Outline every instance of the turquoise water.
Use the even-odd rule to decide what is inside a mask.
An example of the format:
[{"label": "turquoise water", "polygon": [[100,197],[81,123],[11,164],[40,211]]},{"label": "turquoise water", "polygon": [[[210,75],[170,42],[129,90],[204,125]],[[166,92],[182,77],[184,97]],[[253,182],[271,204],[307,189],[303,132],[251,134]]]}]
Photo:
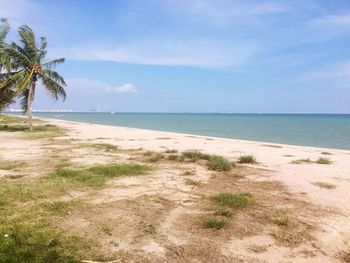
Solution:
[{"label": "turquoise water", "polygon": [[36,116],[91,123],[139,128],[156,130],[177,132],[220,137],[269,142],[309,146],[332,148],[345,149],[350,150],[350,114],[255,114],[193,114],[181,113],[177,114],[161,113],[118,113],[114,114],[106,113],[33,113]]}]

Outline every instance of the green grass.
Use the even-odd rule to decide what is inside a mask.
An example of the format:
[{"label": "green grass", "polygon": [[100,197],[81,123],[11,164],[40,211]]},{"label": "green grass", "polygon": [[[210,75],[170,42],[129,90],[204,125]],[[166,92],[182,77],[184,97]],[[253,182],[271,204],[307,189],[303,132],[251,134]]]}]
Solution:
[{"label": "green grass", "polygon": [[169,154],[167,157],[168,160],[175,161],[182,161],[182,156],[177,154]]},{"label": "green grass", "polygon": [[225,158],[221,156],[212,155],[214,156],[210,156],[208,160],[208,167],[210,170],[219,171],[228,171],[232,170],[233,167],[232,163]]},{"label": "green grass", "polygon": [[112,144],[104,143],[98,143],[94,144],[90,143],[81,143],[77,145],[79,146],[77,147],[84,148],[90,148],[88,147],[95,148],[101,150],[103,150],[107,152],[111,152],[116,151],[118,150],[118,146]]},{"label": "green grass", "polygon": [[144,157],[145,156],[147,157],[147,161],[152,162],[156,162],[160,161],[163,157],[163,155],[161,153],[153,151],[148,151],[144,153]]},{"label": "green grass", "polygon": [[156,234],[157,232],[157,230],[155,226],[151,224],[149,225],[148,225],[144,228],[144,232],[148,233],[149,234]]},{"label": "green grass", "polygon": [[8,116],[2,115],[0,115],[0,125],[10,124],[13,123],[24,122],[25,120],[25,119],[17,117]]},{"label": "green grass", "polygon": [[328,158],[320,157],[316,162],[317,164],[321,164],[328,165],[332,163],[330,159]]},{"label": "green grass", "polygon": [[210,157],[210,155],[201,153],[200,151],[186,151],[182,153],[182,157],[187,161],[195,162],[199,160],[208,160]]},{"label": "green grass", "polygon": [[59,168],[49,175],[50,178],[58,181],[63,186],[70,187],[68,186],[75,185],[87,186],[89,187],[98,188],[104,186],[107,180],[113,178],[124,176],[132,176],[144,174],[152,169],[149,166],[137,164],[127,164],[117,164],[99,165],[93,166],[89,168],[81,169]]},{"label": "green grass", "polygon": [[321,188],[331,190],[331,189],[335,189],[336,187],[336,185],[324,182],[316,182],[312,184]]},{"label": "green grass", "polygon": [[[0,121],[0,131],[13,132],[22,132],[30,139],[35,139],[52,138],[62,136],[66,135],[65,134],[64,129],[61,128],[55,125],[48,124],[44,125],[33,125],[33,131],[29,131],[28,125],[26,124],[25,123],[25,119],[19,118],[9,117],[5,117],[4,121]],[[35,119],[33,123],[37,122]]]},{"label": "green grass", "polygon": [[12,170],[20,168],[24,166],[26,164],[23,162],[13,161],[3,160],[1,161],[0,162],[0,170]]},{"label": "green grass", "polygon": [[290,225],[291,224],[291,220],[287,213],[284,211],[277,211],[272,215],[271,219],[273,223],[279,225],[279,226],[283,226],[285,227]]},{"label": "green grass", "polygon": [[238,162],[242,164],[244,163],[255,164],[256,162],[256,158],[252,155],[243,155],[239,157]]},{"label": "green grass", "polygon": [[60,215],[64,215],[68,214],[71,208],[71,202],[59,201],[49,201],[51,202],[46,202],[41,205],[45,208],[45,209],[53,214]]},{"label": "green grass", "polygon": [[228,222],[227,218],[220,216],[209,216],[204,218],[203,219],[203,224],[205,228],[213,228],[218,230],[219,229],[223,228]]},{"label": "green grass", "polygon": [[174,154],[179,152],[175,149],[169,149],[164,152],[168,154]]},{"label": "green grass", "polygon": [[240,193],[222,192],[212,197],[212,201],[220,208],[228,208],[236,210],[241,209],[247,207],[252,196],[250,193]]},{"label": "green grass", "polygon": [[68,204],[60,201],[47,201],[49,197],[54,197],[61,194],[55,184],[47,184],[43,181],[38,179],[30,182],[25,182],[9,181],[5,179],[0,179],[0,262],[18,263],[27,262],[36,262],[40,263],[49,262],[79,262],[79,257],[89,252],[89,245],[85,241],[78,237],[70,236],[65,235],[53,225],[54,217],[61,216],[66,213]]}]

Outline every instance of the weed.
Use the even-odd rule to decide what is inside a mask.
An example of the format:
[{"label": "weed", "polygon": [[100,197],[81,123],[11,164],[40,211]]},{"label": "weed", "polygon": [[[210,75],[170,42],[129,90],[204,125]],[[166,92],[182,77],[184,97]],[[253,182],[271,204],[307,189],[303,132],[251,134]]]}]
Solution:
[{"label": "weed", "polygon": [[336,185],[328,183],[322,182],[317,182],[313,183],[313,185],[318,186],[318,187],[330,190],[336,188]]},{"label": "weed", "polygon": [[148,151],[144,153],[144,157],[145,156],[147,157],[147,161],[152,162],[156,162],[160,161],[163,157],[163,155],[161,153],[152,151]]},{"label": "weed", "polygon": [[144,229],[144,233],[145,232],[149,234],[156,234],[157,232],[157,230],[155,226],[151,224],[147,225]]},{"label": "weed", "polygon": [[63,187],[69,187],[70,185],[74,185],[79,184],[83,186],[87,186],[97,188],[102,187],[109,178],[113,178],[117,177],[124,176],[140,175],[145,173],[151,169],[149,166],[136,164],[115,164],[99,165],[93,166],[89,168],[83,169],[79,169],[59,168],[49,175],[49,178],[56,179],[56,183],[60,184]]},{"label": "weed", "polygon": [[282,228],[284,229],[280,229],[273,232],[272,235],[277,241],[284,245],[289,246],[295,246],[301,243],[303,239],[303,238],[300,233],[295,232],[290,229]]},{"label": "weed", "polygon": [[256,162],[256,158],[252,155],[242,155],[241,157],[240,155],[238,162],[242,164],[244,163],[255,164]]},{"label": "weed", "polygon": [[316,161],[316,163],[321,164],[328,165],[332,163],[329,158],[325,158],[321,157]]},{"label": "weed", "polygon": [[112,144],[104,143],[98,143],[94,144],[86,143],[81,143],[77,146],[81,148],[89,148],[87,147],[95,148],[101,150],[103,150],[107,152],[113,151],[117,151],[118,150],[118,146]]},{"label": "weed", "polygon": [[179,152],[175,149],[169,149],[165,151],[165,153],[172,154],[178,153]]},{"label": "weed", "polygon": [[241,209],[246,207],[249,203],[250,199],[253,196],[249,193],[240,193],[222,192],[212,197],[212,199],[216,204],[218,207],[223,208]]},{"label": "weed", "polygon": [[202,159],[203,160],[209,160],[210,156],[211,155],[201,153],[200,151],[186,151],[182,153],[184,160],[189,160],[187,161],[195,162]]},{"label": "weed", "polygon": [[232,170],[232,164],[225,158],[221,156],[219,156],[213,155],[215,156],[210,156],[208,160],[208,167],[210,170],[219,171],[228,171]]},{"label": "weed", "polygon": [[203,219],[203,223],[205,228],[211,228],[220,229],[227,225],[228,221],[225,217],[219,216],[208,216]]},{"label": "weed", "polygon": [[287,226],[291,224],[291,220],[287,214],[286,212],[282,211],[277,211],[277,212],[273,214],[272,219],[271,217],[272,222],[280,226]]}]

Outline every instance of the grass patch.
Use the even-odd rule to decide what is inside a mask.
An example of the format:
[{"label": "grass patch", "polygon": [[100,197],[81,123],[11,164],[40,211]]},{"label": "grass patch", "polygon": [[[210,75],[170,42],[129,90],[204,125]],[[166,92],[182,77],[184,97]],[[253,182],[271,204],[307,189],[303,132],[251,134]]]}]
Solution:
[{"label": "grass patch", "polygon": [[306,159],[302,159],[294,160],[293,159],[292,164],[298,164],[307,163],[311,163],[313,162],[309,159],[311,158],[304,158]]},{"label": "grass patch", "polygon": [[332,163],[330,159],[328,158],[320,157],[316,162],[317,164],[321,164],[328,165]]},{"label": "grass patch", "polygon": [[328,183],[322,182],[316,182],[312,184],[321,188],[331,190],[331,189],[335,189],[336,187],[336,185]]},{"label": "grass patch", "polygon": [[89,147],[98,149],[99,150],[103,150],[107,152],[116,151],[118,150],[118,146],[112,144],[106,143],[98,143],[94,144],[86,143],[82,143],[78,145],[78,147],[83,148],[89,148]]},{"label": "grass patch", "polygon": [[214,203],[220,208],[230,208],[236,210],[244,208],[248,206],[250,199],[253,196],[249,193],[239,193],[223,192],[216,195],[211,198]]},{"label": "grass patch", "polygon": [[321,152],[321,154],[326,155],[332,155],[332,153],[328,152]]},{"label": "grass patch", "polygon": [[272,215],[271,219],[273,223],[278,225],[281,226],[289,226],[292,222],[287,213],[283,211],[277,211]]},{"label": "grass patch", "polygon": [[55,179],[64,186],[68,187],[73,184],[74,185],[79,184],[82,186],[86,186],[90,187],[97,188],[104,186],[107,180],[113,178],[124,176],[132,176],[144,174],[151,169],[149,166],[136,164],[117,164],[99,165],[93,166],[89,168],[83,169],[79,169],[59,168],[49,175],[49,178]]},{"label": "grass patch", "polygon": [[181,155],[175,154],[169,154],[167,157],[168,160],[175,161],[183,161],[183,157]]},{"label": "grass patch", "polygon": [[227,218],[220,216],[209,216],[204,218],[203,219],[203,224],[205,228],[213,228],[218,230],[219,229],[223,228],[228,222]]},{"label": "grass patch", "polygon": [[13,123],[24,122],[25,120],[25,119],[17,117],[10,116],[0,115],[0,125],[4,125]]},{"label": "grass patch", "polygon": [[1,161],[0,162],[0,170],[12,170],[20,168],[24,166],[26,164],[23,162],[13,161],[3,160]]},{"label": "grass patch", "polygon": [[179,152],[175,149],[169,149],[164,152],[168,154],[174,154]]},{"label": "grass patch", "polygon": [[144,228],[144,232],[148,233],[149,234],[156,234],[157,232],[157,230],[155,226],[151,224],[149,225],[148,225]]},{"label": "grass patch", "polygon": [[60,216],[67,211],[67,203],[61,202],[48,202],[47,198],[54,197],[61,194],[55,184],[47,184],[41,180],[35,180],[27,183],[0,179],[0,262],[12,262],[16,263],[29,262],[36,262],[40,263],[53,262],[79,262],[79,257],[88,255],[90,249],[89,244],[79,237],[65,235],[59,230],[54,225],[55,218]]},{"label": "grass patch", "polygon": [[239,157],[238,162],[242,164],[244,163],[253,164],[257,163],[256,160],[256,158],[252,155],[243,155]]},{"label": "grass patch", "polygon": [[156,162],[160,161],[163,157],[163,155],[161,153],[153,151],[148,151],[144,153],[144,157],[145,156],[147,157],[147,161],[150,162]]},{"label": "grass patch", "polygon": [[210,170],[219,171],[228,171],[232,170],[233,167],[232,163],[225,158],[221,156],[212,155],[214,156],[210,156],[208,160],[208,167]]},{"label": "grass patch", "polygon": [[53,214],[58,215],[67,215],[69,212],[71,208],[71,202],[57,201],[53,201],[51,202],[47,202],[42,204],[45,209]]},{"label": "grass patch", "polygon": [[291,229],[282,228],[273,232],[272,235],[278,242],[286,246],[295,246],[299,244],[303,241],[303,239],[302,235],[296,232],[295,232]]},{"label": "grass patch", "polygon": [[186,151],[182,153],[182,157],[187,161],[195,162],[199,160],[209,160],[210,156],[209,154],[204,154],[199,151]]}]

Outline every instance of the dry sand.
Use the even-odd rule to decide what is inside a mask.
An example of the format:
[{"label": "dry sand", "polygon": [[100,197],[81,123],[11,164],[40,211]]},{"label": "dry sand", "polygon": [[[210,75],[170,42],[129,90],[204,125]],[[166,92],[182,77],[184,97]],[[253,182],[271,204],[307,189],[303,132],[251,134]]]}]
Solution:
[{"label": "dry sand", "polygon": [[[180,152],[191,149],[210,154],[222,155],[235,162],[241,155],[253,154],[259,163],[239,166],[235,173],[242,173],[242,179],[233,181],[225,174],[214,174],[202,165],[191,163],[181,163],[161,162],[157,165],[157,170],[149,176],[141,177],[127,177],[112,181],[109,186],[95,193],[92,197],[83,192],[72,192],[68,198],[84,198],[90,209],[89,214],[82,208],[72,212],[59,227],[78,233],[88,233],[100,241],[101,247],[98,253],[104,253],[128,262],[347,262],[340,254],[350,250],[350,151],[238,140],[156,131],[45,119],[49,123],[68,129],[68,136],[56,139],[49,143],[38,140],[24,140],[15,133],[0,133],[1,158],[11,160],[32,160],[34,155],[37,160],[47,159],[47,151],[50,147],[70,158],[72,163],[88,165],[96,163],[121,162],[141,158],[139,152],[150,150],[163,152],[167,149],[175,149]],[[207,211],[208,204],[205,197],[220,190],[237,191],[248,191],[263,200],[262,208],[248,209],[247,214],[237,215],[232,222],[240,226],[216,231],[203,230],[196,221],[198,217]],[[294,228],[300,232],[310,230],[310,238],[295,246],[280,245],[270,234],[274,227],[265,222],[255,223],[254,220],[261,220],[260,213],[267,215],[274,209],[290,209],[292,215],[298,222]],[[90,148],[73,148],[75,142],[106,143],[117,145],[122,151],[115,155],[100,152]],[[131,223],[112,225],[112,234],[103,236],[95,225],[120,221]],[[197,187],[184,183],[183,173],[190,170],[195,174],[192,178],[201,184]],[[153,235],[140,234],[150,221],[157,226],[157,233]],[[328,158],[333,162],[329,165],[318,164],[314,162],[321,157]],[[311,162],[296,161],[309,158]],[[6,173],[0,170],[0,176]],[[132,199],[135,203],[127,203]]]}]

